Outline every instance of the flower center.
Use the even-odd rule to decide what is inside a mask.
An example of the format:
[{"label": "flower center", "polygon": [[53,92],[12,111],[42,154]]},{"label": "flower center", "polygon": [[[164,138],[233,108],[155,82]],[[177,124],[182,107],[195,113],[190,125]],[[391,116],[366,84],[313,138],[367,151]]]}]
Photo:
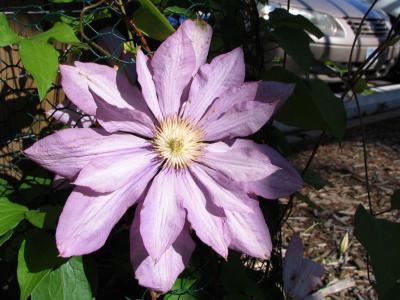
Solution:
[{"label": "flower center", "polygon": [[160,157],[166,161],[167,166],[175,168],[182,168],[188,166],[189,163],[197,158],[201,154],[202,146],[203,133],[201,129],[197,127],[189,121],[176,116],[172,116],[166,118],[162,121],[157,129],[153,144]]}]

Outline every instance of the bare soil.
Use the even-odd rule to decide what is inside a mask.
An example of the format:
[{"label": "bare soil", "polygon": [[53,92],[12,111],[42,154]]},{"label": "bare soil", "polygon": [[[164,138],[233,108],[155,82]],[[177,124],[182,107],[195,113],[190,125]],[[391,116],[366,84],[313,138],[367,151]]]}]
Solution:
[{"label": "bare soil", "polygon": [[[331,140],[322,142],[311,166],[313,170],[329,181],[331,185],[318,190],[306,186],[301,192],[323,209],[315,209],[295,198],[294,207],[291,215],[284,229],[284,246],[286,246],[289,238],[294,231],[300,231],[306,250],[306,255],[324,265],[326,272],[324,279],[324,285],[336,282],[349,283],[351,287],[330,295],[327,299],[378,299],[368,279],[366,259],[366,252],[353,235],[353,218],[356,208],[361,204],[368,208],[369,204],[365,178],[364,160],[361,129],[357,128],[349,131],[341,144]],[[382,212],[390,208],[390,198],[394,191],[400,188],[400,117],[364,127],[365,129],[371,201],[371,206],[374,213]],[[304,167],[311,153],[316,140],[299,146],[291,161],[300,168]],[[339,245],[346,233],[349,233],[349,248],[344,254],[340,256]],[[382,214],[381,217],[396,221],[400,220],[400,213],[396,211]]]}]

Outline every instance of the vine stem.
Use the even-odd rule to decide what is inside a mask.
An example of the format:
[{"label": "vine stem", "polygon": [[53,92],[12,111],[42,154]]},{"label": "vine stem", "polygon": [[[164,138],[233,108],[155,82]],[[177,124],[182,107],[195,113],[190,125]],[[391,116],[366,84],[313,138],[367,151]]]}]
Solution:
[{"label": "vine stem", "polygon": [[132,19],[128,17],[122,0],[118,0],[116,1],[119,7],[122,14],[122,16],[127,28],[128,34],[130,40],[133,40],[133,36],[131,30],[139,37],[143,46],[150,57],[152,56],[152,52],[145,37],[140,29],[138,29],[136,25]]},{"label": "vine stem", "polygon": [[80,15],[79,21],[80,33],[83,38],[90,44],[96,48],[105,55],[107,56],[111,56],[111,54],[106,50],[102,47],[94,42],[85,34],[84,29],[84,23],[83,21],[85,13],[89,10],[99,6],[107,1],[108,0],[101,0],[91,5],[86,6],[81,10]]}]

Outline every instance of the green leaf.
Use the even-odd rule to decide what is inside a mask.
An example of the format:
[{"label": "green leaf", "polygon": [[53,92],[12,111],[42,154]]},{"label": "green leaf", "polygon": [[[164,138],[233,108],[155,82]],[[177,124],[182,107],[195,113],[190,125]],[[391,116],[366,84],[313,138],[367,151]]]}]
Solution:
[{"label": "green leaf", "polygon": [[400,276],[400,241],[399,237],[400,229],[400,223],[396,223],[381,219],[376,218],[369,214],[361,204],[357,209],[355,216],[355,226],[354,233],[356,237],[367,250],[376,280],[376,288],[379,298],[383,300],[397,300],[400,294],[400,284],[399,280]]},{"label": "green leaf", "polygon": [[32,273],[28,271],[28,268],[26,263],[25,256],[26,240],[23,240],[20,247],[18,255],[18,260],[17,275],[20,288],[20,300],[24,300],[28,298],[34,289],[39,283],[50,271],[50,269],[46,269],[41,271],[39,271]]},{"label": "green leaf", "polygon": [[164,40],[175,31],[171,24],[170,24],[166,18],[150,0],[138,0],[139,4],[139,8],[133,13],[132,18],[136,26],[146,34],[152,38],[158,40],[162,41]]},{"label": "green leaf", "polygon": [[19,51],[22,62],[25,68],[33,77],[36,83],[38,90],[40,99],[43,99],[46,95],[57,75],[59,54],[53,47],[53,46],[39,39],[21,40],[19,44],[20,48]]},{"label": "green leaf", "polygon": [[164,296],[164,300],[195,300],[200,299],[194,295],[193,295],[191,290],[197,280],[196,278],[178,278],[175,282],[169,293]]},{"label": "green leaf", "polygon": [[329,185],[330,185],[330,182],[323,178],[322,178],[320,174],[311,169],[308,169],[304,175],[303,178],[304,182],[318,190],[323,188],[324,186]]},{"label": "green leaf", "polygon": [[400,190],[396,190],[391,197],[391,208],[394,209],[400,209]]},{"label": "green leaf", "polygon": [[32,300],[51,300],[55,299],[60,300],[68,300],[73,299],[86,300],[92,300],[92,295],[90,285],[86,277],[82,260],[82,257],[73,257],[56,269],[50,272],[40,283],[34,290],[32,294]]},{"label": "green leaf", "polygon": [[64,260],[57,257],[58,253],[55,244],[54,238],[46,232],[35,229],[27,232],[27,236],[21,244],[18,254],[18,259],[17,276],[20,289],[20,300],[26,300],[31,294],[42,280],[51,272],[52,268],[58,267]]},{"label": "green leaf", "polygon": [[163,11],[165,15],[176,14],[184,16],[191,19],[196,17],[196,14],[191,10],[190,9],[177,6],[172,6],[165,8],[164,11]]},{"label": "green leaf", "polygon": [[46,31],[33,36],[29,37],[30,40],[34,40],[44,42],[50,42],[54,40],[58,41],[58,42],[70,44],[80,43],[79,39],[76,36],[73,29],[68,25],[64,23],[60,22],[57,22],[52,28]]},{"label": "green leaf", "polygon": [[0,178],[0,197],[7,196],[11,194],[15,191],[15,189],[11,183],[7,180],[3,178]]},{"label": "green leaf", "polygon": [[27,212],[25,214],[26,219],[33,225],[39,228],[54,229],[56,227],[58,219],[62,209],[60,206],[53,206],[47,205],[35,210],[30,210]]},{"label": "green leaf", "polygon": [[310,47],[310,43],[311,39],[308,35],[304,30],[288,27],[277,27],[271,34],[277,42],[287,53],[295,62],[298,65],[307,73],[308,73],[311,67],[315,63],[315,59],[311,51]]},{"label": "green leaf", "polygon": [[10,28],[6,17],[3,13],[0,13],[0,47],[8,46],[9,45],[14,44],[20,41],[21,38]]},{"label": "green leaf", "polygon": [[70,3],[75,1],[77,0],[49,0],[49,2],[56,3]]},{"label": "green leaf", "polygon": [[307,81],[302,79],[294,74],[280,67],[274,67],[269,72],[262,74],[262,79],[267,80],[272,80],[290,83],[295,83],[295,90],[288,100],[279,110],[275,117],[277,120],[289,125],[299,127],[307,130],[316,129],[328,131],[332,134],[339,140],[343,138],[346,127],[346,113],[343,102],[337,97],[332,92],[327,84],[319,80],[311,80]]},{"label": "green leaf", "polygon": [[7,232],[7,233],[0,237],[0,247],[11,238],[14,232],[15,231],[11,230]]},{"label": "green leaf", "polygon": [[268,22],[271,27],[274,28],[284,27],[288,27],[296,29],[302,29],[319,38],[323,37],[324,35],[320,29],[316,26],[308,19],[301,15],[294,15],[290,13],[285,9],[277,8],[270,13]]},{"label": "green leaf", "polygon": [[273,147],[285,156],[290,156],[293,152],[289,143],[287,139],[286,134],[276,127],[274,126],[266,126],[265,136],[268,136],[268,144],[273,145]]},{"label": "green leaf", "polygon": [[260,289],[260,288],[255,279],[251,278],[248,273],[246,269],[240,259],[240,254],[233,252],[230,255],[228,262],[224,263],[221,268],[221,277],[223,286],[228,295],[244,294],[243,299],[266,299],[266,294],[265,296],[264,290]]},{"label": "green leaf", "polygon": [[5,197],[1,197],[0,200],[0,236],[6,233],[14,228],[24,219],[24,215],[28,208],[24,206],[11,202]]},{"label": "green leaf", "polygon": [[358,94],[363,93],[367,88],[368,90],[368,85],[366,80],[364,78],[360,78],[355,84],[354,87],[354,91]]},{"label": "green leaf", "polygon": [[335,62],[328,60],[327,59],[324,63],[326,66],[335,72],[340,74],[340,76],[344,76],[347,72],[348,74],[348,69],[347,67]]}]

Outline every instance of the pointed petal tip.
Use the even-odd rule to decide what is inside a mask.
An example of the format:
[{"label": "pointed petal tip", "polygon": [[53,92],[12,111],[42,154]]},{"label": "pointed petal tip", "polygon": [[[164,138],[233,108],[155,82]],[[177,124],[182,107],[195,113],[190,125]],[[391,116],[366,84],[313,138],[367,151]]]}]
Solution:
[{"label": "pointed petal tip", "polygon": [[62,248],[59,244],[57,244],[57,248],[59,253],[58,256],[58,257],[63,258],[68,258],[72,256],[74,255],[72,254],[71,254],[67,251],[69,250],[63,249]]}]

